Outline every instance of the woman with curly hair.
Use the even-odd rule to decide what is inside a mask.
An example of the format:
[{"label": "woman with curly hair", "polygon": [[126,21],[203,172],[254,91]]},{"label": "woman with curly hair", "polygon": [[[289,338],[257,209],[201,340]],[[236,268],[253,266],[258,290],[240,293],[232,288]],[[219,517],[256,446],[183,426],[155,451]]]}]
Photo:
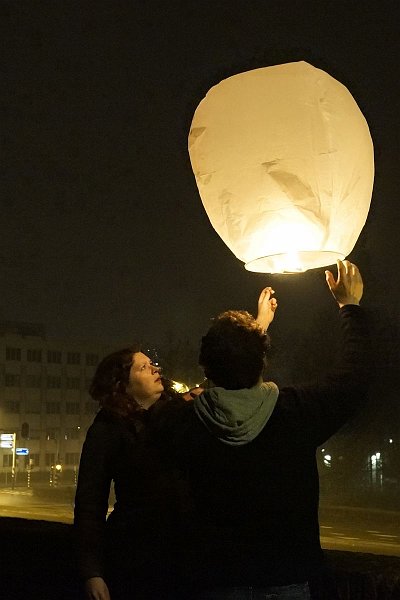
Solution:
[{"label": "woman with curly hair", "polygon": [[[90,390],[91,397],[99,402],[100,409],[88,431],[82,451],[75,503],[75,525],[78,541],[78,557],[80,572],[84,580],[87,598],[91,600],[108,600],[177,598],[177,590],[173,591],[174,579],[175,550],[173,540],[177,539],[178,494],[179,478],[165,456],[161,455],[149,438],[146,425],[150,413],[168,401],[159,369],[136,345],[111,354],[103,359],[97,368]],[[107,519],[110,487],[113,481],[116,501],[111,513]]]}]

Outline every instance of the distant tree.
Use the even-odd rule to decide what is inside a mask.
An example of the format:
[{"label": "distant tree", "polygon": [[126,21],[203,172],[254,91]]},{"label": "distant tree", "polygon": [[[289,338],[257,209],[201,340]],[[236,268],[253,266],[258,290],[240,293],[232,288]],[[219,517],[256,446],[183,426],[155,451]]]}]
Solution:
[{"label": "distant tree", "polygon": [[198,360],[199,350],[198,345],[188,338],[177,337],[174,332],[169,331],[165,334],[165,338],[159,347],[159,357],[160,363],[163,369],[163,374],[168,378],[185,383],[191,387],[201,382],[203,378],[203,373],[198,364]]}]

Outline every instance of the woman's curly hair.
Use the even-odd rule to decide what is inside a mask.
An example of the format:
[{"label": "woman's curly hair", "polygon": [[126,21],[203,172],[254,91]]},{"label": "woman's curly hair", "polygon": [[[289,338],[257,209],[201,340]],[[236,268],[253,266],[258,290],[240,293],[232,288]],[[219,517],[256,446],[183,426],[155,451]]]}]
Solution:
[{"label": "woman's curly hair", "polygon": [[263,369],[266,352],[269,346],[269,337],[261,328],[252,315],[246,311],[239,311],[229,310],[219,315],[214,321],[208,332],[202,339],[199,360],[199,364],[204,368],[205,376],[217,386],[227,389],[240,389],[253,387],[258,381]]},{"label": "woman's curly hair", "polygon": [[139,345],[134,345],[112,353],[105,357],[98,365],[89,389],[89,393],[93,399],[99,402],[100,406],[107,411],[120,416],[125,417],[133,415],[140,407],[126,392],[126,388],[129,380],[130,369],[133,362],[133,355],[141,350]]}]

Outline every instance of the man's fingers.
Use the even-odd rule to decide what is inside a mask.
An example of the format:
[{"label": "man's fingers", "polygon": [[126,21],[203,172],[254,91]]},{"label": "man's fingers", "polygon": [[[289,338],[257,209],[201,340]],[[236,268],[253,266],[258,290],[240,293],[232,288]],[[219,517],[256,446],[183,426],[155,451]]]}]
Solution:
[{"label": "man's fingers", "polygon": [[349,262],[347,261],[342,261],[338,259],[337,262],[337,269],[338,273],[337,282],[338,285],[341,281],[346,275],[348,271],[348,266]]},{"label": "man's fingers", "polygon": [[331,290],[335,282],[334,276],[333,276],[332,272],[327,270],[325,273],[327,284]]},{"label": "man's fingers", "polygon": [[267,286],[261,291],[259,299],[259,302],[263,302],[265,299],[269,300],[271,296],[271,295],[275,293],[273,289],[269,286]]},{"label": "man's fingers", "polygon": [[[340,279],[340,276],[344,277],[346,275],[352,277],[360,276],[359,275],[359,271],[357,266],[353,263],[347,260],[341,261],[338,260],[338,283]],[[343,265],[343,269],[339,269],[339,264]]]}]

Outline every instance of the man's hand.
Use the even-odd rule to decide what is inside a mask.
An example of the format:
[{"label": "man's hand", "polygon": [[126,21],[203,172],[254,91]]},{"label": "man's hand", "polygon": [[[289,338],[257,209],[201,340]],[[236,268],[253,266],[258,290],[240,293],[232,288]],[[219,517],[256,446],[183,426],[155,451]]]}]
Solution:
[{"label": "man's hand", "polygon": [[205,389],[199,386],[195,386],[197,387],[192,388],[187,392],[181,394],[182,398],[186,401],[190,401],[194,399],[196,396],[201,394],[204,390]]},{"label": "man's hand", "polygon": [[85,587],[86,597],[90,600],[111,600],[108,588],[103,578],[99,577],[92,577],[85,581]]},{"label": "man's hand", "polygon": [[265,332],[274,318],[274,315],[278,305],[276,298],[270,297],[275,293],[272,288],[268,286],[261,291],[258,302],[258,314],[256,320],[257,322]]},{"label": "man's hand", "polygon": [[325,271],[325,273],[327,284],[331,292],[338,303],[340,308],[348,304],[352,304],[359,305],[363,292],[363,283],[361,275],[356,265],[346,260],[345,261],[337,260],[338,277],[336,281],[331,271]]}]

